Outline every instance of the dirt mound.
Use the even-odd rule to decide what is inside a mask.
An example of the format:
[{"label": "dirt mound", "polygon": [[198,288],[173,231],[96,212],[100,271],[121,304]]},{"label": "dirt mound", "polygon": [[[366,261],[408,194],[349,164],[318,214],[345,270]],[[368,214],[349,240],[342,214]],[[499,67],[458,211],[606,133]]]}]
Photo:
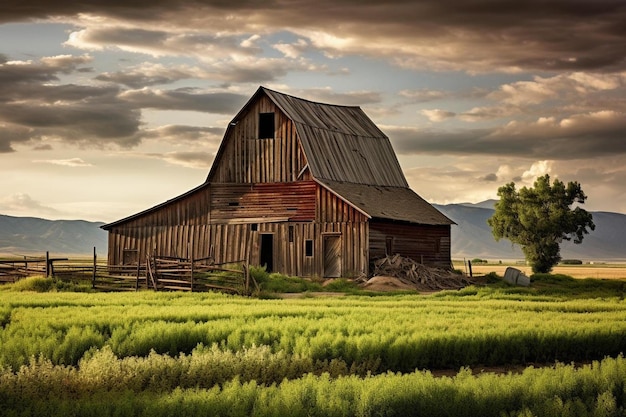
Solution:
[{"label": "dirt mound", "polygon": [[374,276],[362,284],[362,288],[367,290],[374,291],[385,292],[389,291],[410,290],[416,290],[415,286],[403,282],[399,279],[394,277],[386,276]]}]

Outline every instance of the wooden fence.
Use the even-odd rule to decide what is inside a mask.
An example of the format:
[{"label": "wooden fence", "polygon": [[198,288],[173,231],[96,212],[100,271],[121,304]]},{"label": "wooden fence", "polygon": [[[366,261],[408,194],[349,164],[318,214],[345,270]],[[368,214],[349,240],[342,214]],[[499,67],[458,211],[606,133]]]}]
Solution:
[{"label": "wooden fence", "polygon": [[92,288],[101,291],[136,291],[140,289],[151,289],[157,291],[190,291],[194,292],[214,290],[224,292],[248,295],[255,289],[259,289],[255,280],[250,276],[248,262],[244,260],[239,260],[215,265],[211,258],[192,259],[157,256],[153,255],[130,265],[114,265],[98,264],[95,249],[93,259],[73,260],[66,258],[50,258],[47,252],[46,257],[25,259],[0,260],[0,282],[14,282],[30,275],[42,275],[55,279],[80,283],[90,283]]}]

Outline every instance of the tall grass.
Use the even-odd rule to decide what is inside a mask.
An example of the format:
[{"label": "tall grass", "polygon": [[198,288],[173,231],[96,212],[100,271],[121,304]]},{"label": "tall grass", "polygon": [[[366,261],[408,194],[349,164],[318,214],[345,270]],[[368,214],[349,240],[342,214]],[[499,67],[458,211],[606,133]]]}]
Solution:
[{"label": "tall grass", "polygon": [[[243,380],[237,377],[208,388],[205,377],[212,363],[199,363],[182,373],[167,367],[173,359],[148,358],[149,367],[127,361],[119,364],[105,352],[93,356],[78,368],[52,365],[48,360],[35,360],[15,373],[4,370],[0,374],[0,396],[3,400],[3,415],[85,415],[102,416],[119,415],[167,416],[210,415],[249,416],[379,416],[383,415],[432,416],[623,416],[626,380],[626,362],[623,357],[608,359],[578,368],[571,365],[557,365],[551,368],[536,369],[530,368],[520,374],[486,374],[472,375],[469,369],[462,369],[456,376],[436,378],[428,371],[360,377],[352,375],[333,378],[328,374],[316,375],[311,374],[269,385],[253,380]],[[180,381],[176,387],[169,381]]]},{"label": "tall grass", "polygon": [[[567,277],[537,277],[532,288],[517,288],[502,284],[443,292],[430,296],[411,295],[265,300],[210,293],[165,293],[143,292],[122,294],[9,291],[0,294],[0,415],[176,415],[202,413],[209,415],[476,415],[493,416],[594,415],[623,416],[626,397],[626,361],[621,355],[626,349],[626,310],[621,287],[602,286],[596,292],[587,281],[558,293],[557,288],[568,284]],[[556,363],[594,363],[587,366],[560,365],[539,369],[530,368],[518,375],[472,375],[468,368]],[[441,369],[462,370],[453,378],[437,378],[427,370]]]}]

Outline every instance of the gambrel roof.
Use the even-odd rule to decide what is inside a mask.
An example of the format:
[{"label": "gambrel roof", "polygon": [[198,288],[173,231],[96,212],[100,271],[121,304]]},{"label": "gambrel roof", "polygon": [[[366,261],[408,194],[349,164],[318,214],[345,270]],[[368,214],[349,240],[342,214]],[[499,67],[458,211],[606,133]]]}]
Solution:
[{"label": "gambrel roof", "polygon": [[363,111],[360,107],[332,105],[309,101],[266,89],[261,88],[272,100],[294,123],[312,174],[315,179],[384,186],[408,187],[407,183],[390,142],[384,134]]},{"label": "gambrel roof", "polygon": [[105,229],[145,215],[210,186],[214,172],[223,153],[232,128],[247,112],[250,105],[258,100],[261,95],[265,95],[293,122],[312,177],[317,183],[326,188],[369,218],[408,222],[429,225],[449,225],[453,222],[409,188],[389,139],[358,106],[343,106],[310,101],[260,87],[229,124],[205,183],[181,195],[149,209],[101,227]]},{"label": "gambrel roof", "polygon": [[[433,225],[455,224],[409,188],[389,139],[358,106],[345,106],[314,102],[260,87],[228,126],[233,126],[246,111],[249,104],[254,102],[262,95],[266,95],[294,124],[312,177],[320,184],[370,218],[386,219]],[[213,168],[206,181],[211,182]],[[216,160],[221,156],[219,149]]]}]

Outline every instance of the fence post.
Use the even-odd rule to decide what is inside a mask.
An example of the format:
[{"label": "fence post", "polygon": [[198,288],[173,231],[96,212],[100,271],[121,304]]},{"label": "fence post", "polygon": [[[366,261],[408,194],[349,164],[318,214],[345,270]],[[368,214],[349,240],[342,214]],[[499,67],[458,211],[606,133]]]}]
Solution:
[{"label": "fence post", "polygon": [[[140,270],[140,263],[141,259],[138,251],[137,256],[137,263],[136,278],[136,282],[135,289],[137,292],[139,288]],[[146,277],[146,281],[147,283],[147,279]]]},{"label": "fence post", "polygon": [[50,264],[49,255],[49,251],[46,251],[45,271],[45,276],[46,278],[49,277],[50,273]]},{"label": "fence post", "polygon": [[190,265],[191,263],[190,270],[191,275],[190,284],[190,291],[193,292],[194,288],[194,252],[193,237],[192,235],[192,240],[188,244],[188,254],[190,258]]},{"label": "fence post", "polygon": [[92,289],[95,289],[96,285],[96,271],[97,259],[96,248],[94,245],[93,250],[93,266],[92,285]]}]

